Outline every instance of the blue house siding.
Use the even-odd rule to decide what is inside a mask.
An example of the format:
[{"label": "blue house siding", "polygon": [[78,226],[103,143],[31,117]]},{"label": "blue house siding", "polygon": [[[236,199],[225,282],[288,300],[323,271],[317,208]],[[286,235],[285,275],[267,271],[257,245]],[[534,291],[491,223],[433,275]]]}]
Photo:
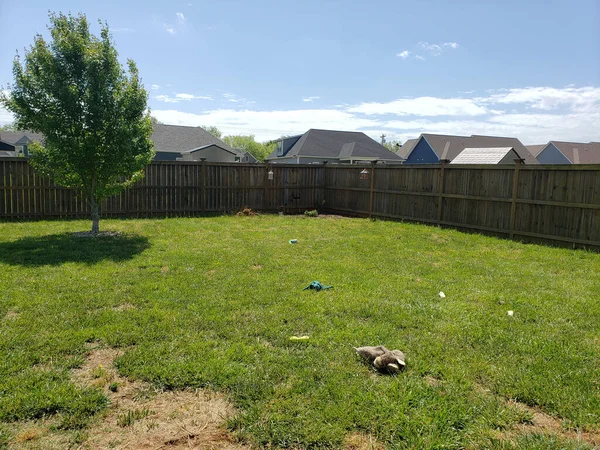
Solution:
[{"label": "blue house siding", "polygon": [[541,164],[572,164],[553,144],[550,143],[538,154],[537,159]]},{"label": "blue house siding", "polygon": [[180,153],[170,152],[163,152],[157,151],[155,156],[154,159],[156,161],[175,161],[182,156]]},{"label": "blue house siding", "polygon": [[0,150],[3,151],[15,151],[15,146],[2,141],[0,141]]},{"label": "blue house siding", "polygon": [[417,144],[414,147],[412,151],[404,163],[405,164],[435,164],[439,162],[439,158],[424,138],[421,138]]},{"label": "blue house siding", "polygon": [[294,136],[283,139],[277,143],[277,156],[280,157],[287,155],[288,151],[295,145],[302,136],[303,135],[297,135],[299,136]]}]

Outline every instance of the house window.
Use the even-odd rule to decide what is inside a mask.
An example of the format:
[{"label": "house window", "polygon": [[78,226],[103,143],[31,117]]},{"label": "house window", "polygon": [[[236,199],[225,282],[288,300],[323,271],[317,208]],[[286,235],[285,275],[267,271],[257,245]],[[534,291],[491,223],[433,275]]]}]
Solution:
[{"label": "house window", "polygon": [[277,156],[283,156],[283,141],[278,141],[276,147],[277,152]]},{"label": "house window", "polygon": [[235,162],[240,162],[240,157],[235,157]]}]

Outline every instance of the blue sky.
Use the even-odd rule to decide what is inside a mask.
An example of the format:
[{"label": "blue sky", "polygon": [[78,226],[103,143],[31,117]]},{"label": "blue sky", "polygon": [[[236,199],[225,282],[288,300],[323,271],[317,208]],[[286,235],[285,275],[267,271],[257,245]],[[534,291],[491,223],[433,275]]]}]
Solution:
[{"label": "blue sky", "polygon": [[[483,134],[517,136],[526,144],[551,140],[600,141],[600,4],[599,0],[409,1],[360,1],[294,0],[218,1],[199,0],[145,1],[0,0],[0,85],[5,86],[12,80],[11,69],[14,54],[31,44],[35,33],[46,33],[47,11],[84,12],[92,23],[100,18],[108,23],[121,59],[132,58],[137,64],[148,91],[151,113],[165,123],[188,125],[216,125],[227,134],[254,134],[259,141],[302,132],[311,127],[363,131],[375,138],[384,132],[388,139],[404,140],[428,131],[449,134]],[[0,110],[0,124],[12,120],[7,111]]]}]

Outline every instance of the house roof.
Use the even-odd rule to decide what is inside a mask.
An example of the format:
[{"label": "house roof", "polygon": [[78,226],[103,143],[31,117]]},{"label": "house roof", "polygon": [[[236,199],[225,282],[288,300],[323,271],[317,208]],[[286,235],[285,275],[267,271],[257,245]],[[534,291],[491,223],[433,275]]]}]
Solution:
[{"label": "house roof", "polygon": [[179,153],[184,154],[188,154],[192,153],[209,148],[210,147],[216,147],[233,154],[237,156],[238,156],[239,152],[238,152],[234,149],[217,144],[208,144],[210,145],[206,145],[193,149],[179,152]]},{"label": "house roof", "polygon": [[455,158],[451,162],[451,164],[498,164],[509,154],[515,150],[511,147],[493,147],[491,148],[466,148]]},{"label": "house roof", "polygon": [[414,139],[410,139],[405,142],[395,153],[403,159],[406,159],[418,141],[420,139],[416,138]]},{"label": "house roof", "polygon": [[545,148],[547,144],[541,144],[539,145],[529,145],[525,146],[530,153],[535,157],[537,157],[540,152]]},{"label": "house roof", "polygon": [[150,138],[154,141],[156,152],[167,152],[180,153],[198,149],[198,148],[212,145],[216,145],[224,149],[237,155],[242,153],[237,150],[233,149],[219,139],[209,133],[201,127],[193,127],[173,125],[156,124],[153,128],[153,132]]},{"label": "house roof", "polygon": [[560,152],[574,164],[600,164],[600,142],[580,143],[572,142],[550,141],[549,144],[553,144]]},{"label": "house roof", "polygon": [[[299,157],[330,158],[335,159],[341,158],[346,159],[354,158],[375,159],[401,161],[400,157],[369,137],[365,134],[361,132],[353,132],[313,129],[311,129],[303,134],[300,138],[285,155],[286,158]],[[276,150],[265,159],[278,159]]]},{"label": "house roof", "polygon": [[43,138],[42,134],[27,130],[21,130],[23,131],[5,132],[0,130],[0,140],[9,144],[14,145],[19,145],[26,144],[30,142],[41,142]]},{"label": "house roof", "polygon": [[482,148],[505,147],[512,147],[519,157],[523,159],[526,164],[540,164],[535,158],[517,138],[475,135],[470,136],[439,135],[423,133],[420,138],[425,138],[440,160],[448,160],[452,161],[464,148]]}]

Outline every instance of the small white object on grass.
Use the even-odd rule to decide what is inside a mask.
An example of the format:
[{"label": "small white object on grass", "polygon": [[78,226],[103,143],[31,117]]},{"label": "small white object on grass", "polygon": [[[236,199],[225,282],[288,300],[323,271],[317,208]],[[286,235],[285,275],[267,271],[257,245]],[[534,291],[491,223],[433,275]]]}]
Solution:
[{"label": "small white object on grass", "polygon": [[444,298],[447,296],[443,293],[445,292],[440,291],[439,294],[440,298]]},{"label": "small white object on grass", "polygon": [[508,316],[512,316],[510,317],[514,316],[514,311],[510,310],[508,312]]}]

